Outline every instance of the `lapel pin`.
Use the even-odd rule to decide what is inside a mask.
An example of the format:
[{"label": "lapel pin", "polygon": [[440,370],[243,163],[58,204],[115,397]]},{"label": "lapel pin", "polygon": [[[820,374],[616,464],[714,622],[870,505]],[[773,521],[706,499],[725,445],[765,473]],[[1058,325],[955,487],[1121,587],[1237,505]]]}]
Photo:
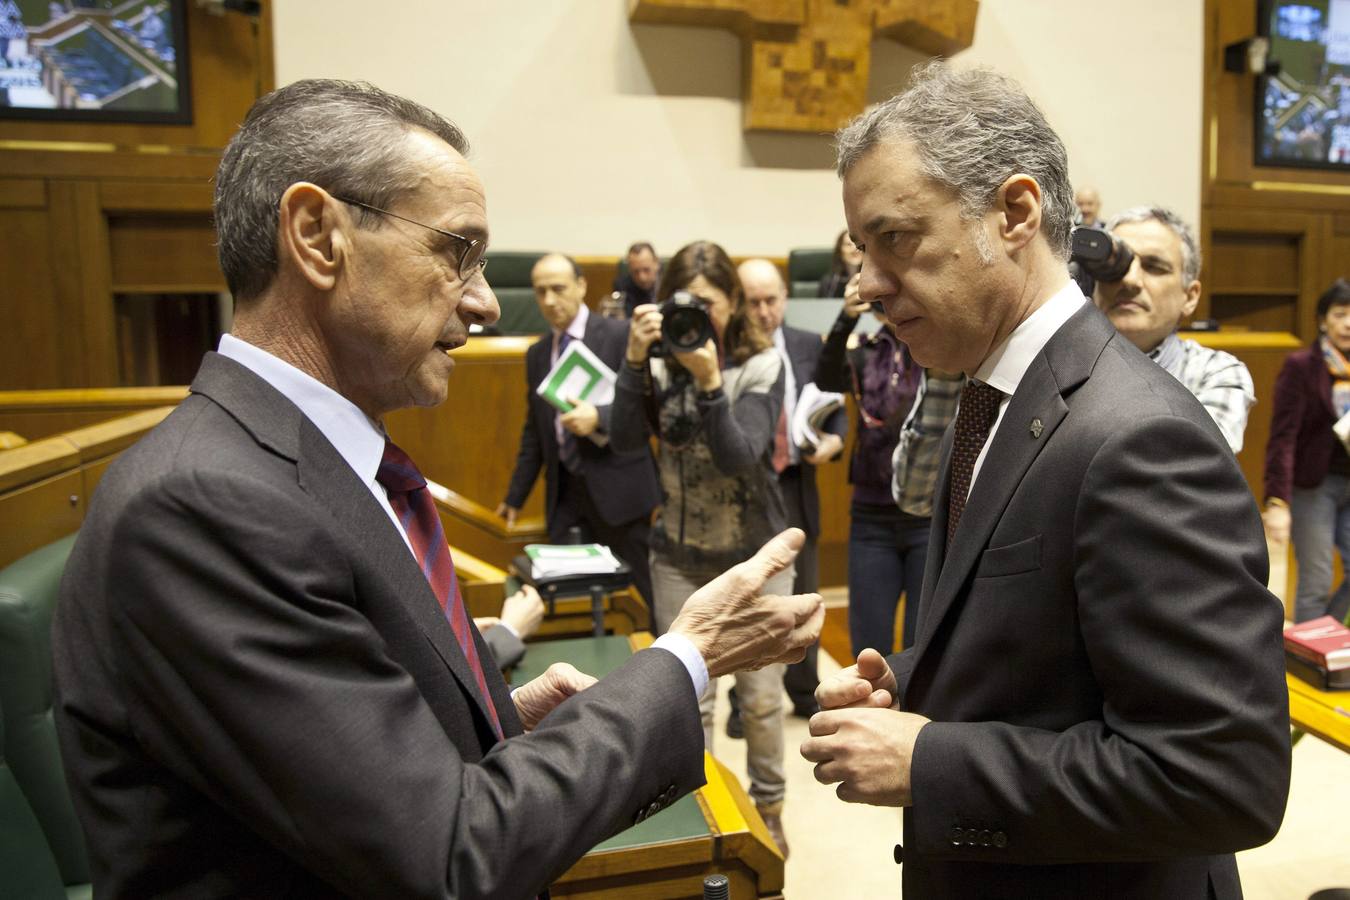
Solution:
[{"label": "lapel pin", "polygon": [[1038,418],[1033,418],[1029,426],[1029,432],[1033,438],[1039,438],[1043,431],[1043,426],[1042,421]]}]

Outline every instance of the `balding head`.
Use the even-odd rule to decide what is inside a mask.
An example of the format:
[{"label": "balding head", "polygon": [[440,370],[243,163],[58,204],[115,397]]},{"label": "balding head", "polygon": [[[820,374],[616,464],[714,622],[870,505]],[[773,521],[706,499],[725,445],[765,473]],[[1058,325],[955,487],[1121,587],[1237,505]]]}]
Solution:
[{"label": "balding head", "polygon": [[771,336],[783,323],[786,308],[787,292],[785,283],[776,265],[767,259],[757,258],[743,261],[737,269],[749,313],[758,323],[766,335]]},{"label": "balding head", "polygon": [[577,263],[571,257],[558,253],[551,253],[540,258],[531,270],[532,284],[540,311],[551,327],[559,331],[565,330],[572,322],[584,301],[586,289],[586,282]]},{"label": "balding head", "polygon": [[1090,225],[1100,222],[1101,202],[1099,192],[1094,187],[1085,186],[1078,189],[1075,193],[1075,202],[1079,210],[1083,224]]}]

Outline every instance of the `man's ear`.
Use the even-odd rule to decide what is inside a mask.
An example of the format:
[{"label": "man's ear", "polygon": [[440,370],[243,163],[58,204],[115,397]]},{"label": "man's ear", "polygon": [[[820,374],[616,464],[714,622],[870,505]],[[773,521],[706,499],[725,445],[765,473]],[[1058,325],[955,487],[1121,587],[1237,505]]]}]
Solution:
[{"label": "man's ear", "polygon": [[998,225],[1000,238],[1010,252],[1015,252],[1030,244],[1032,240],[1040,231],[1042,224],[1042,194],[1040,186],[1032,176],[1019,173],[1009,177],[999,189],[996,208],[1001,213]]},{"label": "man's ear", "polygon": [[576,282],[581,292],[584,301],[587,289],[587,283],[584,276],[577,276]]},{"label": "man's ear", "polygon": [[1201,295],[1201,282],[1198,280],[1194,280],[1186,287],[1186,299],[1181,308],[1182,318],[1188,317],[1194,313]]},{"label": "man's ear", "polygon": [[335,286],[345,251],[350,245],[348,233],[353,224],[351,217],[339,208],[341,203],[317,185],[306,182],[293,183],[284,193],[279,203],[279,262],[288,264],[317,290],[328,291]]}]

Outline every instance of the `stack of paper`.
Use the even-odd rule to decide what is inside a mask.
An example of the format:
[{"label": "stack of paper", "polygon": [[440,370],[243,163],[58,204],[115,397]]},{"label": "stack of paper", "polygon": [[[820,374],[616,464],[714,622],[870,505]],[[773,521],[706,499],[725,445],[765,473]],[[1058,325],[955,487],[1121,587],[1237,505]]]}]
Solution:
[{"label": "stack of paper", "polygon": [[791,438],[800,450],[807,453],[815,452],[820,443],[826,420],[844,404],[843,394],[822,391],[812,382],[804,386],[797,401],[791,425]]},{"label": "stack of paper", "polygon": [[617,571],[620,564],[608,547],[595,543],[574,545],[558,545],[530,544],[525,546],[524,550],[532,565],[532,578],[538,580],[586,574],[611,574]]},{"label": "stack of paper", "polygon": [[594,406],[604,406],[612,403],[617,376],[613,371],[580,341],[574,340],[569,345],[536,390],[540,397],[562,412],[567,412],[572,409],[574,400],[584,401]]}]

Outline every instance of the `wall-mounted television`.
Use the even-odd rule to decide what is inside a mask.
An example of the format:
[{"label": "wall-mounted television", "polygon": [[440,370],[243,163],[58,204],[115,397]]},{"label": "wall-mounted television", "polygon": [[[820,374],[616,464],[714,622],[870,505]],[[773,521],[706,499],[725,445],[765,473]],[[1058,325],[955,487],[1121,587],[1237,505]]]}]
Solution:
[{"label": "wall-mounted television", "polygon": [[0,0],[0,118],[56,121],[188,124],[191,118],[185,0]]},{"label": "wall-mounted television", "polygon": [[1260,165],[1323,168],[1350,172],[1350,0],[1264,0],[1259,6],[1259,33],[1270,39],[1269,59],[1279,64],[1279,74],[1262,76],[1257,85],[1255,162]]}]

